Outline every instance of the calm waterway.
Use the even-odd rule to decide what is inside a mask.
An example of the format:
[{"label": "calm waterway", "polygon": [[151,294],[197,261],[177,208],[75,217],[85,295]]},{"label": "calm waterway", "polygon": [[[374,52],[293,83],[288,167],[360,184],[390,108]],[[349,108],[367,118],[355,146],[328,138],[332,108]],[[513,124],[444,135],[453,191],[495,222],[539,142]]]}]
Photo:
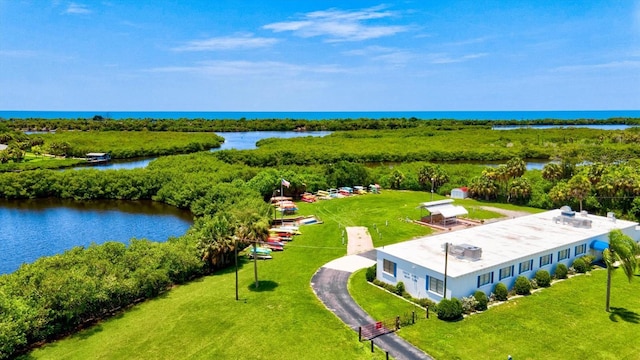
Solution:
[{"label": "calm waterway", "polygon": [[[132,238],[144,238],[155,241],[164,241],[170,237],[183,235],[192,224],[192,217],[190,213],[165,204],[148,201],[105,201],[81,202],[70,200],[48,199],[0,201],[0,274],[13,272],[23,263],[30,263],[43,256],[48,256],[63,252],[75,246],[87,246],[93,243],[101,243],[112,240],[126,242]],[[219,133],[226,139],[222,147],[211,150],[237,149],[242,150],[256,148],[256,142],[262,139],[275,137],[286,138],[308,136],[324,136],[332,133],[327,131],[305,132],[286,132],[264,131],[262,132],[235,132]],[[148,158],[125,161],[117,161],[101,166],[91,167],[102,169],[128,169],[145,167],[155,158]]]},{"label": "calm waterway", "polygon": [[193,220],[191,213],[162,203],[147,201],[111,201],[105,200],[88,202],[54,199],[40,199],[36,200],[0,200],[0,274],[13,272],[23,263],[30,263],[43,256],[48,256],[63,252],[75,246],[87,246],[93,243],[99,244],[110,240],[126,242],[132,238],[144,238],[155,241],[165,241],[169,238],[183,235],[192,224]]},{"label": "calm waterway", "polygon": [[[260,140],[268,138],[287,138],[313,136],[321,137],[332,133],[329,131],[314,131],[304,132],[282,131],[258,131],[254,132],[221,132],[217,134],[225,138],[225,142],[218,148],[211,149],[211,151],[216,151],[233,149],[240,150],[248,150],[256,148],[256,143]],[[144,168],[156,157],[144,158],[124,160],[114,160],[106,164],[90,166],[93,168],[105,170],[120,169],[125,169]],[[72,169],[84,169],[88,166],[79,166]]]}]

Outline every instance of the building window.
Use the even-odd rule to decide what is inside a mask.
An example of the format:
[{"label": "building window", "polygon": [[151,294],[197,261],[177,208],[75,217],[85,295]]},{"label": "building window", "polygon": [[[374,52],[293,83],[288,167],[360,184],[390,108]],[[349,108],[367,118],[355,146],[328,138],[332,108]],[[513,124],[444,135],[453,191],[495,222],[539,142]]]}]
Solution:
[{"label": "building window", "polygon": [[582,244],[575,247],[575,256],[577,256],[586,253],[586,244]]},{"label": "building window", "polygon": [[493,272],[489,272],[478,276],[478,288],[485,285],[492,283],[493,283]]},{"label": "building window", "polygon": [[513,274],[513,266],[509,266],[499,270],[499,279],[501,280],[512,276]]},{"label": "building window", "polygon": [[436,293],[442,295],[444,294],[444,282],[441,280],[434,277],[429,277],[429,281],[428,282],[429,286],[428,290]]},{"label": "building window", "polygon": [[519,273],[521,274],[525,272],[531,271],[533,266],[533,260],[529,260],[527,261],[521,262],[519,265]]},{"label": "building window", "polygon": [[384,272],[394,276],[395,278],[396,274],[396,263],[393,262],[386,259],[383,259],[383,270]]},{"label": "building window", "polygon": [[570,255],[570,249],[563,249],[558,252],[558,261],[566,259],[568,259]]},{"label": "building window", "polygon": [[542,267],[548,265],[552,263],[552,254],[548,254],[540,257],[540,267]]}]

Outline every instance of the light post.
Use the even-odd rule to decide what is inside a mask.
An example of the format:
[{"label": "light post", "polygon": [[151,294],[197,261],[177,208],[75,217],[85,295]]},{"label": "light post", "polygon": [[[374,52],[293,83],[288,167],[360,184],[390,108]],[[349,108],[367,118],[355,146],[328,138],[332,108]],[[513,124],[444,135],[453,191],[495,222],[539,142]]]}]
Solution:
[{"label": "light post", "polygon": [[431,201],[433,201],[434,191],[434,185],[435,179],[433,176],[431,179],[432,186],[431,187]]},{"label": "light post", "polygon": [[237,252],[238,240],[236,236],[234,239],[234,246],[235,266],[235,298],[237,302],[239,300],[238,285],[238,257]]}]

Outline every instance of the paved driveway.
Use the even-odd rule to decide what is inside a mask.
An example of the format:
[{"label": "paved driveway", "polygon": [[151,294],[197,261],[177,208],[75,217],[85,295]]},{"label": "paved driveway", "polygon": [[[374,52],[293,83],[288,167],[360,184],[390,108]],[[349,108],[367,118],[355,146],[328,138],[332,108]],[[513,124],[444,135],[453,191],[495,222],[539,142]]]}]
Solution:
[{"label": "paved driveway", "polygon": [[[358,327],[362,325],[375,322],[363,309],[359,307],[350,295],[347,289],[348,278],[354,271],[371,266],[375,263],[375,249],[358,255],[350,255],[333,261],[320,268],[312,278],[311,286],[316,295],[325,305],[331,311],[356,332],[353,340],[357,342],[357,335]],[[394,332],[374,338],[374,343],[383,350],[388,351],[390,355],[399,360],[426,359],[432,359],[430,356],[398,336]]]}]

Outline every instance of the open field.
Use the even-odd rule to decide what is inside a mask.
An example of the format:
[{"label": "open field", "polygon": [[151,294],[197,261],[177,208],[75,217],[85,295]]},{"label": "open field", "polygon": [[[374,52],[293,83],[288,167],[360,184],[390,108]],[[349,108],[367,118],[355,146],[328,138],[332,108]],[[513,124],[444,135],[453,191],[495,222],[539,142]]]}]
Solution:
[{"label": "open field", "polygon": [[[386,191],[382,194],[332,200],[313,204],[299,203],[301,214],[317,214],[325,224],[302,226],[303,234],[287,245],[284,253],[274,253],[274,260],[259,262],[260,291],[253,290],[253,263],[244,260],[239,273],[240,302],[236,302],[234,296],[234,273],[232,269],[175,288],[160,298],[141,304],[118,316],[68,338],[45,346],[30,353],[24,358],[43,359],[109,359],[132,358],[141,359],[212,358],[253,359],[268,358],[297,359],[374,359],[383,357],[381,351],[371,354],[367,343],[358,343],[356,334],[340,321],[320,303],[311,290],[310,279],[317,269],[329,261],[346,254],[346,246],[342,245],[341,232],[343,226],[367,226],[377,247],[429,233],[430,229],[405,222],[406,217],[416,217],[420,211],[415,206],[427,198],[426,193]],[[373,224],[379,229],[382,237],[378,236]]]},{"label": "open field", "polygon": [[[424,350],[437,359],[506,359],[509,354],[515,359],[636,359],[640,358],[635,338],[640,330],[640,303],[636,300],[640,287],[640,281],[629,283],[621,270],[614,272],[612,287],[612,313],[605,313],[606,270],[598,269],[589,274],[576,276],[564,281],[556,282],[549,288],[538,291],[531,295],[510,300],[479,314],[475,314],[457,322],[446,322],[438,320],[436,314],[431,313],[430,319],[424,319],[424,309],[416,309],[422,318],[415,324],[401,329],[398,334]],[[413,305],[365,282],[364,269],[353,275],[350,281],[350,292],[359,304],[376,319],[383,319],[414,310]]]}]

